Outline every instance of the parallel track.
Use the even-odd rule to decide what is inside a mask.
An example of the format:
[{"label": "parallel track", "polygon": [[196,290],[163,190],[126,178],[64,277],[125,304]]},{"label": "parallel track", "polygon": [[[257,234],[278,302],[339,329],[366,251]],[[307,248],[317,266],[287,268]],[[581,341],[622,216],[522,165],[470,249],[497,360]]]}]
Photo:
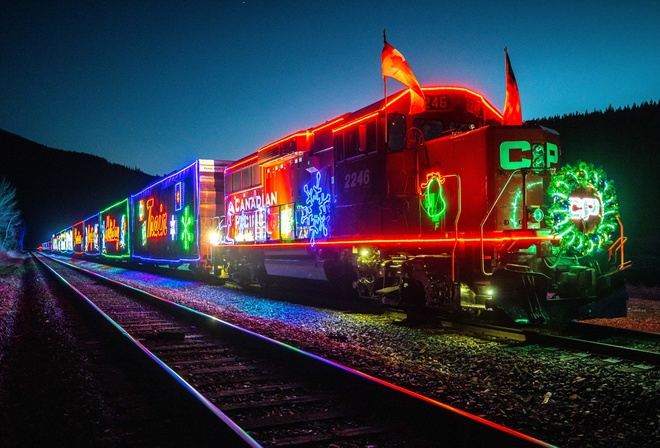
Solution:
[{"label": "parallel track", "polygon": [[519,343],[537,344],[587,352],[598,355],[656,366],[660,366],[660,334],[632,330],[580,322],[574,322],[567,326],[555,330],[537,329],[526,329],[496,326],[471,322],[466,322],[447,320],[440,320],[440,325],[445,328],[452,328],[459,331],[468,332],[484,338],[503,340]]},{"label": "parallel track", "polygon": [[193,402],[204,420],[216,426],[224,444],[235,446],[373,446],[384,447],[407,446],[425,447],[438,446],[551,446],[545,443],[397,387],[179,305],[72,266],[40,257],[61,280],[70,286],[77,297],[101,314],[106,327],[118,331],[127,347],[149,359],[148,363],[184,391],[188,402]]},{"label": "parallel track", "polygon": [[574,322],[560,334],[555,334],[533,331],[524,331],[528,342],[554,346],[575,350],[585,351],[603,356],[622,359],[654,366],[660,366],[660,334],[637,331],[586,323]]}]

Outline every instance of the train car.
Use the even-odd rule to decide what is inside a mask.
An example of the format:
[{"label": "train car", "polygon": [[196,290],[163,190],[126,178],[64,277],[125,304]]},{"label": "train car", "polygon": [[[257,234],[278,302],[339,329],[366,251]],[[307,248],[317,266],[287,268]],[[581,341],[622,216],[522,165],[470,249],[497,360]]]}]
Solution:
[{"label": "train car", "polygon": [[72,255],[74,246],[73,241],[73,228],[72,226],[60,231],[54,237],[54,246],[56,247],[56,251],[63,254]]},{"label": "train car", "polygon": [[131,226],[132,258],[142,263],[150,263],[175,267],[186,264],[195,269],[210,268],[210,240],[215,237],[218,216],[224,213],[224,168],[229,162],[213,160],[196,160],[195,162],[149,186],[130,198],[131,216]]},{"label": "train car", "polygon": [[623,258],[624,238],[612,186],[606,187],[604,174],[586,164],[566,170],[560,166],[560,135],[549,129],[532,125],[502,126],[502,115],[480,94],[464,87],[425,87],[426,111],[411,115],[408,89],[356,111],[280,139],[227,166],[225,173],[226,209],[220,225],[222,236],[214,250],[214,262],[231,278],[242,283],[292,277],[329,282],[340,294],[357,296],[412,311],[467,312],[478,314],[493,309],[515,321],[536,323],[583,317],[625,316],[627,299],[621,272],[629,264]]},{"label": "train car", "polygon": [[80,221],[72,226],[72,252],[76,255],[80,255],[84,254],[84,222]]},{"label": "train car", "polygon": [[100,256],[103,258],[119,260],[126,260],[130,258],[131,252],[129,225],[129,203],[128,199],[124,199],[103,210],[99,214],[100,236]]},{"label": "train car", "polygon": [[100,214],[96,213],[83,221],[84,233],[84,245],[83,252],[85,256],[92,257],[96,257],[100,256],[101,248]]}]

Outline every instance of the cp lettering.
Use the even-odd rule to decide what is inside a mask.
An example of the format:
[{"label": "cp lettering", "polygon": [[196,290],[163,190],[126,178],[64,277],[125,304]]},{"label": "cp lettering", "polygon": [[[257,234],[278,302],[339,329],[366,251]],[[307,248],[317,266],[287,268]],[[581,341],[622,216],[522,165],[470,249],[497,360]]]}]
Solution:
[{"label": "cp lettering", "polygon": [[[503,170],[511,170],[531,168],[534,155],[532,149],[532,144],[527,141],[505,141],[500,144],[500,165]],[[545,169],[549,167],[553,164],[557,164],[559,159],[559,153],[558,146],[547,141],[545,148],[541,148],[543,151],[542,155]],[[535,164],[535,169],[539,166]]]}]

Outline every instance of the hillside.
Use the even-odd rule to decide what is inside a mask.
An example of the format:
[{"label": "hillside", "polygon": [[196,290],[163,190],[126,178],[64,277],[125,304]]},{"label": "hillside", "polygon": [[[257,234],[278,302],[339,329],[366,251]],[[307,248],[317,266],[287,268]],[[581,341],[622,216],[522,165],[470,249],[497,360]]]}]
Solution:
[{"label": "hillside", "polygon": [[24,248],[32,248],[47,240],[52,232],[69,226],[76,220],[85,218],[143,188],[158,178],[111,162],[100,157],[87,154],[50,148],[5,131],[0,130],[0,178],[6,177],[16,189],[19,206],[23,219],[27,226],[27,232],[24,243]]}]

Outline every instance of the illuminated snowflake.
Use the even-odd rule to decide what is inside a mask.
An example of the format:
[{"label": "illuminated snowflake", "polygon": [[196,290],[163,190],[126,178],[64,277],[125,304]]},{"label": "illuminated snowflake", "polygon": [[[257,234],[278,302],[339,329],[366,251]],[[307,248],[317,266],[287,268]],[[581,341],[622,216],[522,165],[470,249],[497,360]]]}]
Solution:
[{"label": "illuminated snowflake", "polygon": [[330,194],[324,193],[320,185],[321,181],[321,172],[316,172],[316,184],[310,187],[307,185],[304,186],[304,191],[306,195],[306,202],[302,209],[301,224],[308,227],[309,231],[310,244],[314,247],[317,237],[327,237],[329,233],[330,211]]},{"label": "illuminated snowflake", "polygon": [[181,239],[184,250],[189,250],[190,246],[194,239],[194,231],[193,226],[194,220],[190,213],[188,206],[184,208],[184,212],[181,218],[181,224],[182,222],[181,231]]}]

